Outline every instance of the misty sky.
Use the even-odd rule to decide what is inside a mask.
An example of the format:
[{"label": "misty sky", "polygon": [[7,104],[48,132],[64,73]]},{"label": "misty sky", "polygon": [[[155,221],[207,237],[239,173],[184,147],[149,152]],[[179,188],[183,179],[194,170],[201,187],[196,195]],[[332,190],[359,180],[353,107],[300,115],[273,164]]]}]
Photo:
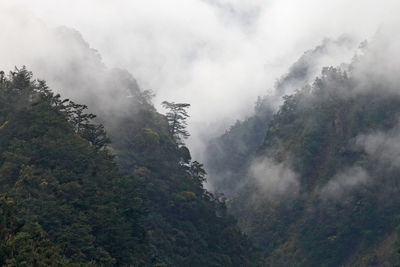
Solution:
[{"label": "misty sky", "polygon": [[[324,38],[337,38],[345,34],[350,36],[359,42],[372,36],[384,24],[397,24],[396,14],[400,7],[400,1],[336,0],[325,1],[309,0],[301,1],[279,0],[230,0],[125,0],[34,0],[0,0],[0,19],[3,25],[17,16],[37,18],[49,27],[64,25],[78,30],[91,47],[98,50],[107,66],[125,68],[131,72],[143,89],[151,89],[157,94],[154,103],[158,108],[163,100],[191,103],[192,107],[189,112],[192,116],[189,122],[192,138],[188,141],[196,157],[200,154],[204,136],[211,136],[219,133],[236,120],[251,114],[256,97],[268,93],[273,87],[275,80],[285,73],[290,65],[306,51],[321,43]],[[0,68],[8,70],[13,61],[3,44],[0,57],[8,59],[0,63]],[[333,55],[324,63],[337,66],[344,60],[350,60],[350,56],[346,54],[345,58]],[[12,35],[12,31],[3,31],[1,42],[7,44],[7,34]],[[15,42],[6,47],[10,49],[26,49],[25,45],[18,48]],[[35,38],[34,32],[26,38]],[[19,64],[19,58],[15,64]]]}]

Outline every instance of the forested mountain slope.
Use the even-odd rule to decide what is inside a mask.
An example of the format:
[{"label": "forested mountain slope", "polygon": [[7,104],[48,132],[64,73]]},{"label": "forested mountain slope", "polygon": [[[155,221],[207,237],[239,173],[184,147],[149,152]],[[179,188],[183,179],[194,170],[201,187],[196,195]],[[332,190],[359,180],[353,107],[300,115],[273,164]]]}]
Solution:
[{"label": "forested mountain slope", "polygon": [[205,156],[205,165],[209,174],[209,182],[214,190],[224,194],[229,197],[235,194],[238,188],[242,185],[244,176],[243,173],[247,168],[253,157],[254,151],[263,143],[269,122],[274,114],[278,109],[284,95],[291,94],[297,89],[309,84],[326,64],[341,64],[342,60],[349,59],[353,54],[356,46],[354,41],[346,35],[334,40],[326,39],[313,49],[307,51],[295,62],[290,67],[287,73],[276,81],[273,92],[258,98],[255,104],[253,114],[242,121],[238,121],[233,125],[222,135],[216,138],[210,140],[207,146]]},{"label": "forested mountain slope", "polygon": [[398,77],[394,74],[399,65],[381,61],[394,46],[382,37],[365,47],[362,55],[357,56],[345,70],[330,67],[324,68],[321,75],[312,84],[284,97],[284,102],[268,125],[264,143],[253,154],[247,169],[241,172],[244,183],[230,202],[231,211],[238,218],[241,226],[264,251],[264,264],[268,266],[392,266],[398,263],[398,232],[400,210],[399,153],[398,143],[400,139],[399,125],[400,105],[400,95]]},{"label": "forested mountain slope", "polygon": [[2,225],[1,265],[19,266],[24,264],[28,266],[97,264],[107,265],[129,263],[140,263],[148,256],[144,238],[144,230],[140,222],[142,215],[141,201],[138,197],[135,186],[128,187],[132,182],[129,178],[121,175],[116,166],[111,155],[105,147],[108,141],[101,126],[91,124],[89,120],[91,116],[83,113],[84,107],[62,99],[49,91],[44,83],[31,81],[31,74],[24,69],[11,73],[9,78],[2,74],[0,78],[2,126],[0,132],[1,163]]},{"label": "forested mountain slope", "polygon": [[[104,266],[248,266],[257,265],[257,252],[246,237],[238,230],[232,217],[228,216],[224,204],[203,189],[201,182],[205,179],[205,173],[200,163],[190,161],[190,153],[186,148],[178,145],[174,137],[170,134],[167,119],[156,112],[148,100],[147,94],[140,92],[138,88],[130,94],[131,108],[97,120],[106,122],[111,138],[116,141],[109,146],[110,140],[101,124],[94,124],[95,115],[86,113],[86,107],[53,94],[42,81],[33,81],[31,73],[23,68],[7,75],[0,73],[0,187],[1,193],[0,205],[1,222],[0,265],[23,266],[85,266],[89,265]],[[116,86],[116,94],[130,89]],[[127,100],[125,95],[117,97]]]}]

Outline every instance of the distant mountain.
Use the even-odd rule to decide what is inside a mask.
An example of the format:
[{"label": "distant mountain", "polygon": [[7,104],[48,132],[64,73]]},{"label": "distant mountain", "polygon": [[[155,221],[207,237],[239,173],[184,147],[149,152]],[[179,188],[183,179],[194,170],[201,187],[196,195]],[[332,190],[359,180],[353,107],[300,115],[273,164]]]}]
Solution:
[{"label": "distant mountain", "polygon": [[355,41],[351,38],[347,36],[343,36],[335,40],[326,39],[319,45],[313,49],[305,52],[289,69],[287,73],[278,79],[271,94],[258,98],[255,104],[253,115],[242,121],[238,121],[233,125],[222,135],[211,140],[207,146],[205,158],[206,160],[205,165],[209,174],[209,182],[214,190],[224,194],[229,197],[236,192],[237,188],[242,185],[244,176],[249,163],[252,159],[255,150],[263,143],[269,122],[274,114],[282,103],[282,97],[287,94],[292,94],[297,89],[309,84],[320,72],[321,68],[327,64],[341,64],[343,61],[348,60],[352,57],[357,46]]},{"label": "distant mountain", "polygon": [[399,247],[398,232],[400,210],[399,147],[400,133],[399,129],[400,103],[399,77],[395,74],[399,68],[400,62],[394,55],[396,50],[387,32],[380,32],[370,43],[363,43],[361,51],[345,69],[329,67],[323,68],[322,73],[311,85],[307,85],[284,97],[284,103],[272,117],[267,116],[266,135],[261,145],[253,150],[244,170],[230,178],[240,177],[242,183],[230,199],[230,211],[238,218],[240,226],[264,250],[264,266],[392,266],[399,263],[398,251]]}]

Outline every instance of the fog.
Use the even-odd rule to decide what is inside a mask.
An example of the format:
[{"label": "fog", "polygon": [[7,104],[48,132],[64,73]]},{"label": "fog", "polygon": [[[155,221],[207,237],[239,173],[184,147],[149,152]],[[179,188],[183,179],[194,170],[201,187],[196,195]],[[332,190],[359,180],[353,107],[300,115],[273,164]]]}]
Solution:
[{"label": "fog", "polygon": [[[320,44],[326,38],[336,39],[345,34],[351,37],[355,44],[369,38],[383,25],[396,23],[397,12],[400,6],[399,1],[320,1],[312,0],[304,1],[274,0],[270,1],[184,0],[156,1],[89,0],[81,1],[62,0],[56,1],[44,0],[30,1],[26,0],[4,1],[0,2],[0,19],[2,26],[0,52],[0,68],[5,70],[25,64],[41,78],[50,80],[56,90],[67,91],[65,83],[58,81],[57,77],[63,77],[71,69],[61,66],[66,62],[81,61],[89,64],[74,65],[77,73],[84,77],[84,72],[93,73],[93,69],[117,67],[127,69],[135,78],[141,88],[153,90],[157,95],[153,102],[158,108],[163,100],[191,103],[189,127],[192,137],[187,141],[195,158],[201,158],[204,146],[208,139],[223,132],[230,124],[251,114],[257,96],[271,93],[277,80],[288,71],[288,67],[306,51]],[[51,31],[58,26],[73,28],[81,34],[89,46],[73,45],[64,38],[55,38]],[[332,52],[321,64],[334,66],[351,59],[352,54]],[[88,74],[94,81],[96,75]],[[90,48],[96,49],[99,53],[94,53]]]},{"label": "fog", "polygon": [[322,187],[319,193],[320,197],[324,200],[328,200],[343,201],[344,197],[350,194],[352,189],[358,189],[359,187],[367,184],[369,179],[369,175],[362,167],[358,166],[354,166],[352,167],[340,172],[333,177],[329,181],[326,185]]},{"label": "fog", "polygon": [[298,175],[294,171],[290,169],[289,164],[284,162],[282,163],[277,163],[267,157],[255,159],[251,164],[249,171],[250,178],[255,181],[256,188],[260,189],[259,190],[259,194],[274,199],[279,198],[283,198],[296,197],[299,190],[299,186]]},{"label": "fog", "polygon": [[364,151],[368,155],[379,162],[385,169],[398,169],[400,166],[400,125],[397,125],[395,128],[387,132],[380,132],[380,131],[368,134],[364,134],[357,136],[356,141],[356,147]]}]

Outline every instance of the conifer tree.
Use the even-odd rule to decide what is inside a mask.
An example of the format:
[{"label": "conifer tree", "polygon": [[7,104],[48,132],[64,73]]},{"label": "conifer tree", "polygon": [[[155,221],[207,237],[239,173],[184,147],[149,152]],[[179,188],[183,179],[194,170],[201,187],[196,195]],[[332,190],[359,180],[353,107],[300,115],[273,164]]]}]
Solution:
[{"label": "conifer tree", "polygon": [[183,144],[183,140],[189,137],[190,135],[186,129],[187,124],[186,120],[189,116],[186,110],[190,105],[186,103],[179,103],[163,101],[162,103],[163,107],[169,110],[166,114],[167,119],[169,124],[169,131],[170,133],[178,144]]}]

